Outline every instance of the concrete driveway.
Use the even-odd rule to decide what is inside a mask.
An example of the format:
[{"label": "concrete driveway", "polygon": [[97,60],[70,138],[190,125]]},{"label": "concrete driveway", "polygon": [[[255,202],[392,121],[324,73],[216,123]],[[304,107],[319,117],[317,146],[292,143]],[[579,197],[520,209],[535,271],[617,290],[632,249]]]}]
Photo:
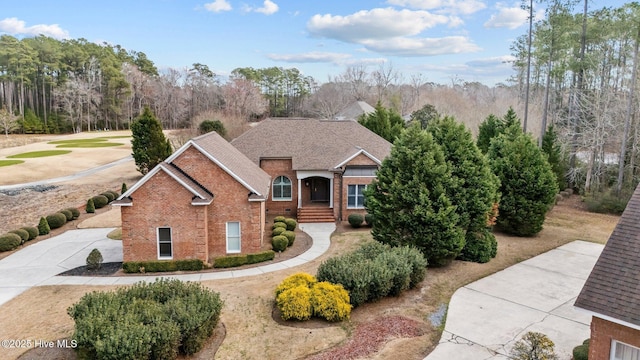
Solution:
[{"label": "concrete driveway", "polygon": [[579,311],[572,306],[604,246],[582,241],[575,241],[515,265],[457,290],[449,303],[445,328],[440,341],[435,350],[425,358],[429,360],[452,360],[507,359],[512,346],[529,330],[546,334],[555,344],[559,359],[570,359],[573,348],[589,337],[590,331],[590,315]]}]

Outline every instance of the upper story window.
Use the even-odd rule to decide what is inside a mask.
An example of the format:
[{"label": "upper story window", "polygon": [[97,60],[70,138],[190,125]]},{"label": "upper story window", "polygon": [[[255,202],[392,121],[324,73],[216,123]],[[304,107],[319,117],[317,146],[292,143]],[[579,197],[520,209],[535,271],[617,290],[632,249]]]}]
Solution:
[{"label": "upper story window", "polygon": [[272,199],[276,201],[288,201],[292,200],[292,184],[290,179],[285,176],[279,176],[273,181],[273,186]]}]

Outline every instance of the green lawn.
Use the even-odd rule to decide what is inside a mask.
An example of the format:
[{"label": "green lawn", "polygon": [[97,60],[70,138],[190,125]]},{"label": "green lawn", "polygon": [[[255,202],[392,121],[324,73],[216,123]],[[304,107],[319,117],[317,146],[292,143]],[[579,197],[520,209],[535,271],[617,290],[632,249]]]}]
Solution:
[{"label": "green lawn", "polygon": [[49,144],[65,144],[86,143],[105,142],[109,139],[105,138],[89,138],[85,139],[82,139],[64,140],[51,141],[47,143]]},{"label": "green lawn", "polygon": [[0,160],[0,167],[7,166],[15,165],[17,164],[24,163],[24,161],[22,160]]},{"label": "green lawn", "polygon": [[57,145],[56,148],[90,148],[111,147],[125,145],[121,143],[101,142],[83,142],[81,143],[68,143]]},{"label": "green lawn", "polygon": [[22,153],[13,155],[7,156],[7,158],[35,158],[53,156],[67,154],[71,152],[71,150],[45,150],[43,151],[38,151]]},{"label": "green lawn", "polygon": [[100,137],[100,139],[115,139],[126,138],[130,138],[133,136],[127,135],[119,135],[117,136],[110,136]]}]

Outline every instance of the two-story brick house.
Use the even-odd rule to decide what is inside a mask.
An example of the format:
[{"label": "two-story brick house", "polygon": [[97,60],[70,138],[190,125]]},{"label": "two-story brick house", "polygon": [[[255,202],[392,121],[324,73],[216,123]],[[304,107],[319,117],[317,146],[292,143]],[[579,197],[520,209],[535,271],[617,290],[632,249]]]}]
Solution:
[{"label": "two-story brick house", "polygon": [[390,152],[391,144],[354,121],[338,121],[287,118],[264,120],[229,143],[214,132],[190,140],[162,163],[153,169],[134,185],[113,204],[121,206],[124,261],[144,261],[162,259],[200,259],[207,262],[214,257],[228,254],[257,252],[262,248],[267,214],[297,217],[299,222],[342,220],[354,212],[364,213],[364,198],[362,191],[372,181],[381,162]]}]

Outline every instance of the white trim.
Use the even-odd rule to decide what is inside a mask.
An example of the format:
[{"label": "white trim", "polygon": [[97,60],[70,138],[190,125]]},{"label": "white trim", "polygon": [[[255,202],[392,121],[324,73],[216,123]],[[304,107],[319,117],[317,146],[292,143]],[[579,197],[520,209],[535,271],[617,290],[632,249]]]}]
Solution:
[{"label": "white trim", "polygon": [[[225,229],[226,231],[225,236],[226,248],[226,252],[229,254],[234,254],[241,253],[242,249],[242,245],[241,226],[241,222],[239,221],[227,221],[225,224]],[[240,250],[236,250],[230,251],[229,246],[229,224],[231,223],[237,223],[238,225],[238,238]]]},{"label": "white trim", "polygon": [[[275,177],[275,178],[271,183],[271,200],[275,202],[291,202],[292,200],[293,186],[293,182],[288,176],[284,175],[279,175]],[[289,182],[288,186],[290,187],[290,192],[291,196],[287,197],[282,197],[276,198],[275,195],[275,185],[276,187],[275,180],[279,178],[284,178],[288,180]],[[278,186],[282,189],[287,184],[280,184],[276,186]]]},{"label": "white trim", "polygon": [[343,166],[350,161],[356,157],[361,154],[363,154],[368,157],[376,163],[376,164],[381,165],[382,163],[381,161],[371,154],[365,150],[361,149],[355,153],[334,167],[335,168],[339,168]]},{"label": "white trim", "polygon": [[[158,260],[172,260],[173,258],[174,250],[173,237],[172,228],[169,226],[158,226],[160,227],[156,227],[156,236],[157,256]],[[164,229],[169,229],[170,238],[171,252],[171,256],[167,257],[168,256],[161,256],[160,253],[160,242],[159,231],[161,228]]]},{"label": "white trim", "polygon": [[329,179],[333,179],[333,172],[327,171],[313,171],[301,170],[297,170],[296,172],[296,176],[299,180],[304,179],[311,177],[321,177]]},{"label": "white trim", "polygon": [[334,207],[334,198],[333,200],[334,192],[334,179],[332,176],[329,180],[330,184],[329,185],[330,189],[329,190],[329,207],[333,209]]},{"label": "white trim", "polygon": [[297,186],[298,200],[297,208],[301,208],[302,206],[302,190],[301,192],[302,186],[302,179],[298,177],[297,180],[298,188]]},{"label": "white trim", "polygon": [[129,207],[133,206],[133,205],[132,201],[131,203],[116,203],[112,202],[111,204],[112,206]]},{"label": "white trim", "polygon": [[[364,202],[364,193],[363,196],[363,204],[360,206],[357,205],[358,194],[357,192],[358,188],[362,186],[366,189],[367,185],[368,184],[347,184],[347,209],[355,209],[353,210],[360,209],[365,209]],[[356,200],[356,206],[349,206],[349,199],[350,195],[348,190],[350,186],[356,186],[356,194],[354,195]]]},{"label": "white trim", "polygon": [[630,328],[640,331],[640,325],[638,325],[617,319],[612,317],[579,307],[574,305],[574,308],[578,309],[578,310],[589,314],[594,317],[595,317],[611,322]]},{"label": "white trim", "polygon": [[344,176],[343,174],[343,178],[376,178],[375,174],[374,176]]},{"label": "white trim", "polygon": [[[195,189],[187,184],[178,177],[174,175],[171,171],[167,170],[164,164],[160,163],[149,172],[142,178],[137,182],[123,194],[118,197],[117,200],[120,200],[131,195],[134,192],[150,179],[153,176],[162,170],[175,180],[194,195],[202,199],[206,198]],[[130,205],[120,205],[123,206],[132,206]]]}]

